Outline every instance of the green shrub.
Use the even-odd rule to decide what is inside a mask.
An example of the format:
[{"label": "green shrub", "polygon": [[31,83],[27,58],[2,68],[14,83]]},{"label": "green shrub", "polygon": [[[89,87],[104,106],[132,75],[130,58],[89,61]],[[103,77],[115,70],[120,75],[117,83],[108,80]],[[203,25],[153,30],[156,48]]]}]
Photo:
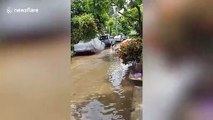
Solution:
[{"label": "green shrub", "polygon": [[87,41],[92,39],[96,36],[97,32],[97,26],[94,18],[92,14],[81,14],[83,15],[73,17],[72,20],[72,27],[71,31],[72,37],[72,43],[77,43],[81,40]]},{"label": "green shrub", "polygon": [[133,38],[135,39],[130,39],[125,41],[121,43],[120,48],[116,50],[117,54],[120,59],[122,59],[122,62],[125,64],[136,62],[138,63],[141,62],[142,58],[142,48],[143,50],[142,43],[142,39],[138,38],[137,39]]}]

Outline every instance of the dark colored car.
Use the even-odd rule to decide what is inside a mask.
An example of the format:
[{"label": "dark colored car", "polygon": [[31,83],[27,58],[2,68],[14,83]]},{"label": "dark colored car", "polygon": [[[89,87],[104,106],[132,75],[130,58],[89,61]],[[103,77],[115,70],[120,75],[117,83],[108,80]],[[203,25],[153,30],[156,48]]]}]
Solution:
[{"label": "dark colored car", "polygon": [[109,38],[109,35],[101,35],[103,36],[99,36],[101,37],[99,38],[101,42],[102,40],[103,44],[104,42],[106,46],[110,46],[111,44],[111,42]]}]

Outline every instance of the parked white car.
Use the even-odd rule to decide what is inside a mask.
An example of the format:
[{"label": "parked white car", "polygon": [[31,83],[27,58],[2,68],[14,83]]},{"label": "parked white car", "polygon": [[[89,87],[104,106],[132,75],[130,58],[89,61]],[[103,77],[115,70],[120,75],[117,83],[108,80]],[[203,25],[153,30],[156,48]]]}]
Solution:
[{"label": "parked white car", "polygon": [[105,46],[106,45],[97,38],[95,38],[87,42],[81,41],[78,43],[74,45],[74,51],[75,53],[90,52],[94,53],[101,52],[103,49],[104,51]]},{"label": "parked white car", "polygon": [[122,39],[125,40],[128,38],[127,36],[123,35],[122,34]]},{"label": "parked white car", "polygon": [[120,42],[123,41],[122,35],[118,35],[114,37],[114,39],[116,42]]}]

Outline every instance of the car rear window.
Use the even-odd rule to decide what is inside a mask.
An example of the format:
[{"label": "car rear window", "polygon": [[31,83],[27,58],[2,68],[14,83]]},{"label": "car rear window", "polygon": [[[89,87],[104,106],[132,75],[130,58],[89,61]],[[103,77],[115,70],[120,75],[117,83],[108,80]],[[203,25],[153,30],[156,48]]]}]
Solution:
[{"label": "car rear window", "polygon": [[102,36],[101,35],[100,40],[103,40],[108,39],[108,36]]}]

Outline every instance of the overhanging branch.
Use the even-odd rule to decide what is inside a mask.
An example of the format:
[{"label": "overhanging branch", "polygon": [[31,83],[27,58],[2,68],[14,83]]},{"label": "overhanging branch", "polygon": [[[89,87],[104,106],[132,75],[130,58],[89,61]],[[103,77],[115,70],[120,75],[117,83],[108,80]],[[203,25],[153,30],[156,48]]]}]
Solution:
[{"label": "overhanging branch", "polygon": [[129,16],[124,14],[119,11],[117,12],[125,17],[127,17],[135,21],[137,21],[139,20],[131,16]]}]

